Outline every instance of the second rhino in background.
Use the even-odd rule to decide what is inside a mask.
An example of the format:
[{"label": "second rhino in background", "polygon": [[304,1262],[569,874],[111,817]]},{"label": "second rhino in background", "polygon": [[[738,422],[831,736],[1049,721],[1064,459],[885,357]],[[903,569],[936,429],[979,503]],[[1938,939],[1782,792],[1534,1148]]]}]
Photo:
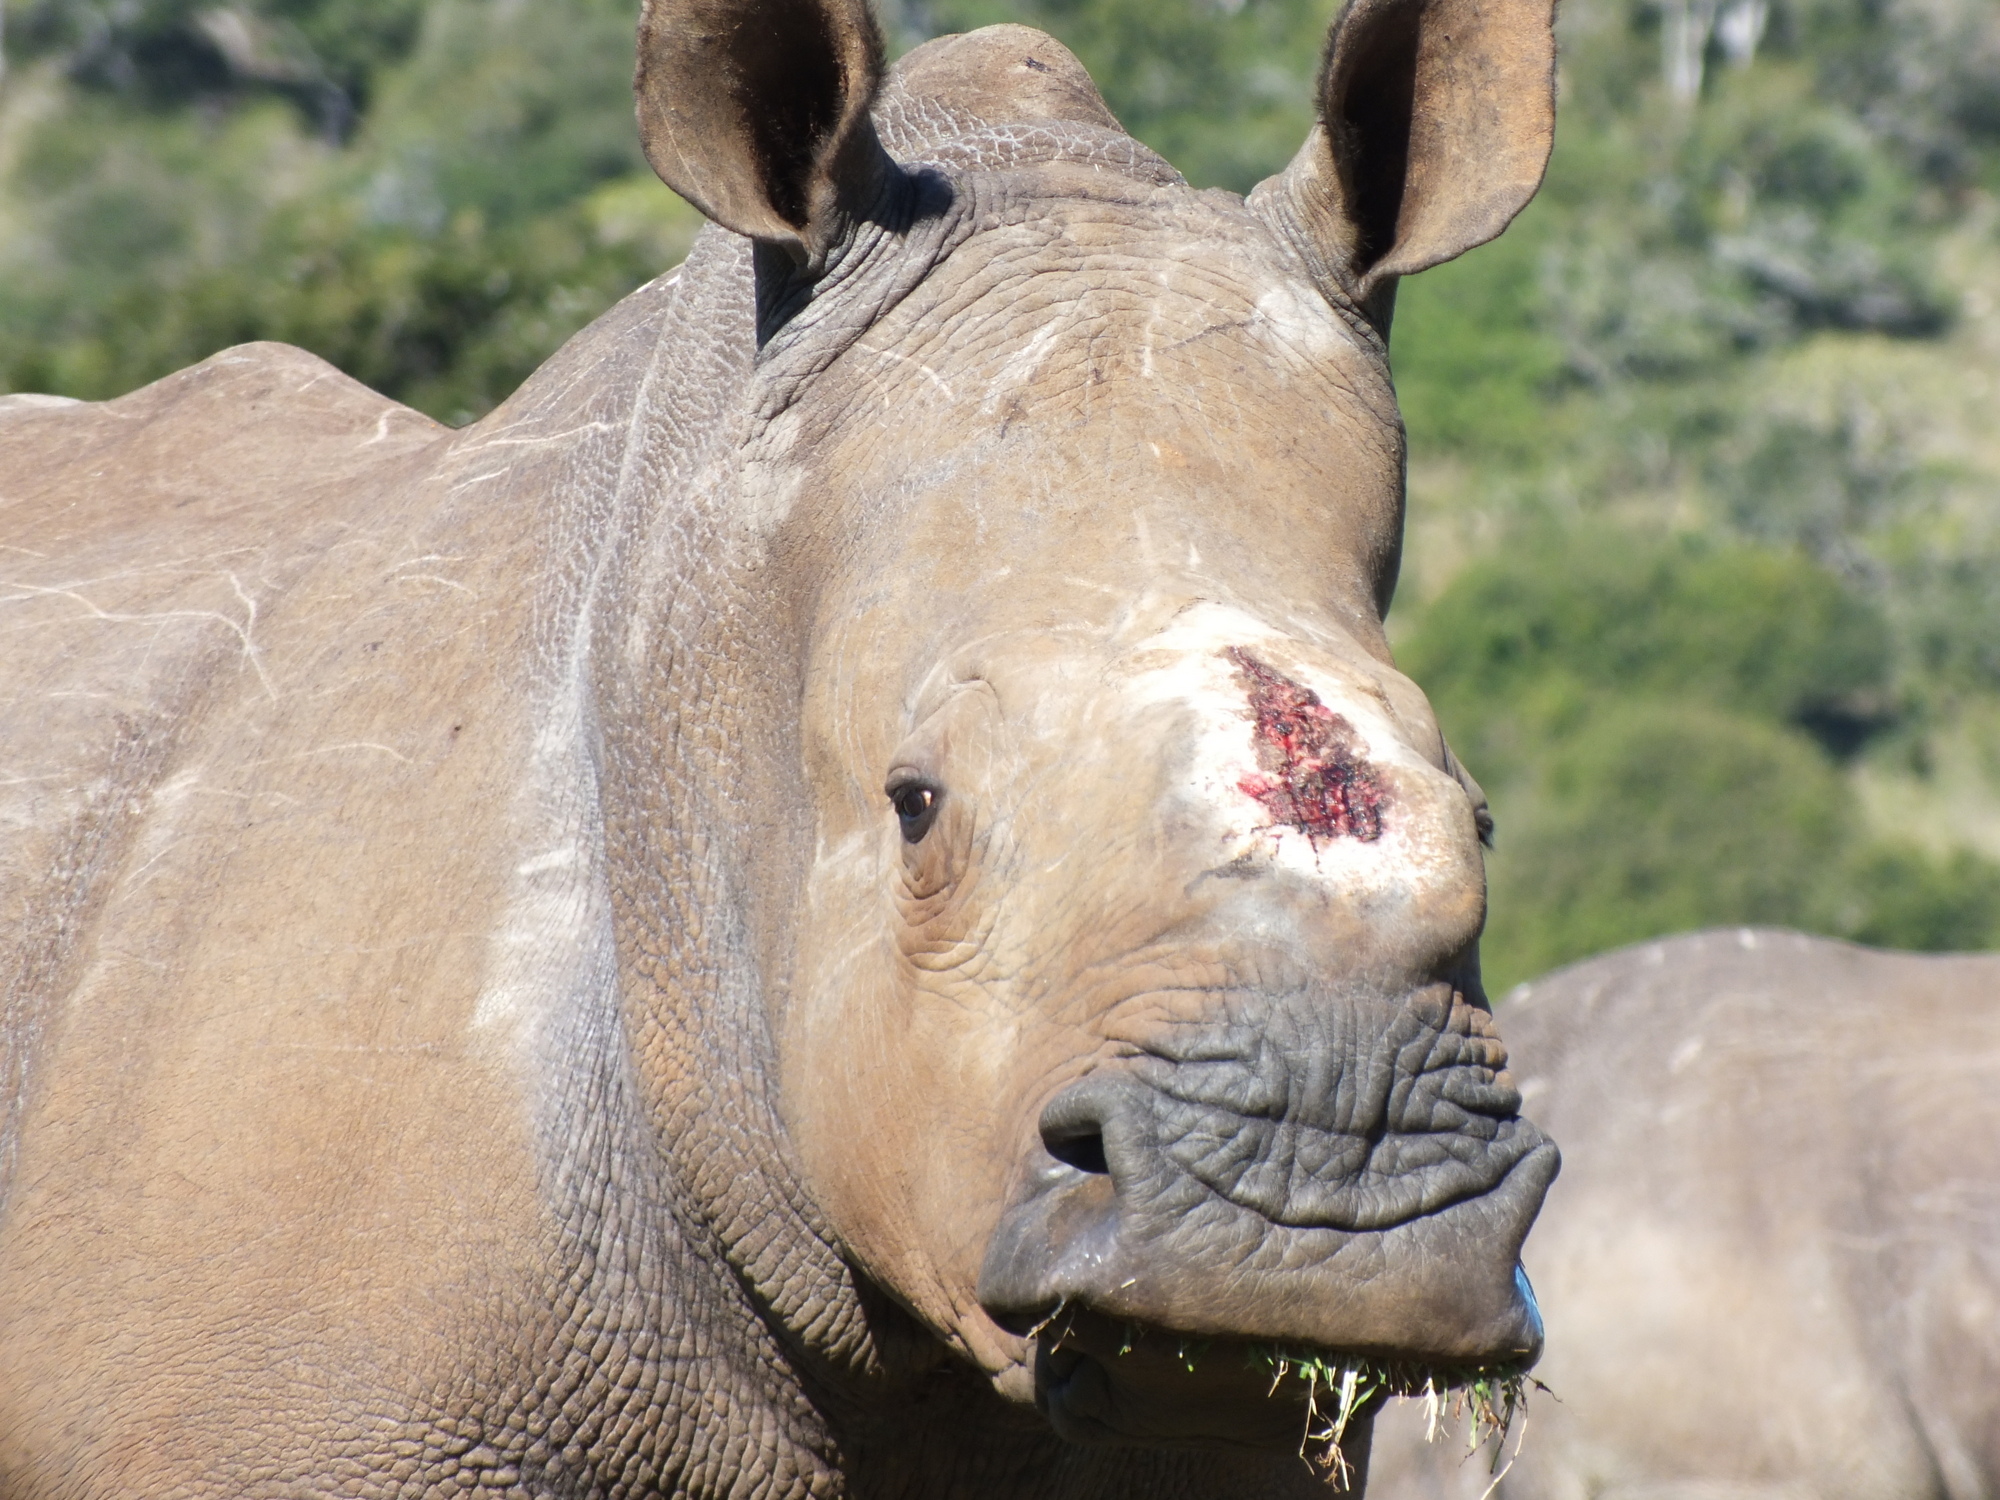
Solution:
[{"label": "second rhino in background", "polygon": [[[1521,988],[1501,1010],[1521,1091],[1539,1120],[1565,1143],[1565,1169],[1523,1254],[1550,1328],[1546,1354],[1525,1440],[1494,1492],[1503,1500],[1974,1500],[2000,1494],[2000,955],[1924,956],[1876,951],[1788,932],[1748,929],[1701,933],[1613,952]],[[1488,1464],[1443,1436],[1427,1444],[1422,1405],[1402,1401],[1377,1422],[1370,1500],[1475,1500],[1494,1482]]]}]

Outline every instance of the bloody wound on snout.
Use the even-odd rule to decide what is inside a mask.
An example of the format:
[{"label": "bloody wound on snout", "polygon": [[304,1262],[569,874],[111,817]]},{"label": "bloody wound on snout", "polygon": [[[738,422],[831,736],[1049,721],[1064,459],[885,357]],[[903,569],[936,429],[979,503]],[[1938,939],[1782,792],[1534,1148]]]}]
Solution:
[{"label": "bloody wound on snout", "polygon": [[1238,646],[1224,652],[1248,690],[1259,771],[1240,778],[1237,788],[1260,803],[1276,825],[1291,826],[1305,833],[1316,848],[1323,841],[1347,835],[1365,842],[1378,839],[1382,830],[1382,787],[1360,751],[1359,735],[1345,718],[1325,706],[1315,692],[1263,663]]}]

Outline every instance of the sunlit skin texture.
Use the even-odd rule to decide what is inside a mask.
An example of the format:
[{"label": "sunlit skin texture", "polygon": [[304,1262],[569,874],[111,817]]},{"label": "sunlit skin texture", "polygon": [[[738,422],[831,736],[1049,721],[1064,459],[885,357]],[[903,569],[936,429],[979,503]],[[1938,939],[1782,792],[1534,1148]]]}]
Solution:
[{"label": "sunlit skin texture", "polygon": [[[921,289],[813,393],[844,413],[893,412],[930,436],[923,459],[885,452],[866,421],[838,427],[806,405],[801,432],[853,431],[802,461],[809,476],[823,465],[872,512],[865,526],[838,508],[813,518],[798,555],[824,556],[838,536],[845,566],[821,596],[805,723],[821,812],[799,998],[779,1024],[788,1118],[820,1200],[865,1230],[855,1249],[1006,1387],[1026,1391],[1025,1349],[980,1313],[975,1281],[993,1222],[963,1205],[1002,1205],[1032,1144],[1038,1108],[1000,1115],[990,1098],[1049,1099],[1107,1058],[1312,958],[1415,988],[1472,944],[1484,913],[1473,804],[1443,769],[1442,743],[1422,694],[1391,667],[1378,623],[1400,536],[1401,438],[1382,364],[1329,308],[1294,294],[1271,242],[1241,213],[1060,168],[1036,172],[956,254],[968,268],[949,288]],[[1313,840],[1290,834],[1281,871],[1263,834],[1248,843],[1252,879],[1200,879],[1247,849],[1182,833],[1210,810],[1176,801],[1177,745],[1212,704],[1117,690],[1120,679],[1199,660],[1228,685],[1222,725],[1254,770],[1252,702],[1228,653],[1238,643],[1320,672],[1328,700],[1363,702],[1403,755],[1378,771],[1409,844],[1372,863],[1379,896],[1409,907],[1395,931],[1312,867]],[[942,788],[935,831],[911,847],[883,815],[882,790],[902,770]],[[1229,909],[1283,881],[1304,899],[1247,939]],[[1133,200],[1174,205],[1168,225],[1134,233]],[[1241,791],[1216,816],[1257,828],[1270,818]],[[909,1228],[941,1221],[963,1225],[943,1250]],[[1194,626],[1186,643],[1154,644],[1178,620]],[[1190,266],[1189,239],[1225,248]],[[1054,476],[1089,473],[1088,495]]]},{"label": "sunlit skin texture", "polygon": [[[655,0],[641,26],[640,124],[651,157],[717,217],[684,266],[607,313],[481,424],[449,432],[282,346],[246,346],[111,404],[0,403],[8,624],[0,908],[23,940],[0,952],[0,1494],[50,1496],[515,1494],[1193,1500],[1326,1492],[1297,1452],[1307,1410],[1244,1356],[1253,1344],[1376,1353],[1444,1369],[1533,1358],[1541,1329],[1515,1265],[1556,1156],[1520,1109],[1478,980],[1480,801],[1382,637],[1401,530],[1402,439],[1365,272],[1332,284],[1285,219],[1333,215],[1318,134],[1264,207],[1188,186],[1114,126],[1074,60],[1040,34],[1007,27],[923,49],[878,99],[859,8],[794,0],[796,26],[751,27],[722,0]],[[1497,0],[1438,29],[1433,46],[1525,55],[1518,208],[1546,156],[1548,8]],[[1495,139],[1434,163],[1402,264],[1430,263],[1492,235]],[[860,146],[777,152],[796,95]],[[1358,24],[1391,32],[1453,9],[1369,0]],[[760,137],[713,79],[774,102]],[[1181,1336],[1224,1352],[1191,1374],[1169,1354]]]}]

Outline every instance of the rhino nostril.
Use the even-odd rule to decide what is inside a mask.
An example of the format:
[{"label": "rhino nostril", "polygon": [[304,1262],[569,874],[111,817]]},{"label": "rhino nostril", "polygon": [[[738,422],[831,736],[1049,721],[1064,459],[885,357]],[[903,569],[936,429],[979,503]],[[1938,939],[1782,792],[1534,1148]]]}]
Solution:
[{"label": "rhino nostril", "polygon": [[1107,1136],[1119,1139],[1121,1156],[1130,1154],[1134,1121],[1130,1116],[1144,1104],[1137,1096],[1144,1088],[1130,1077],[1116,1077],[1100,1073],[1082,1080],[1051,1100],[1039,1118],[1038,1132],[1047,1154],[1075,1169],[1094,1176],[1114,1176],[1109,1159]]},{"label": "rhino nostril", "polygon": [[1109,1167],[1102,1134],[1097,1130],[1054,1138],[1044,1138],[1045,1149],[1058,1160],[1086,1173],[1108,1175]]}]

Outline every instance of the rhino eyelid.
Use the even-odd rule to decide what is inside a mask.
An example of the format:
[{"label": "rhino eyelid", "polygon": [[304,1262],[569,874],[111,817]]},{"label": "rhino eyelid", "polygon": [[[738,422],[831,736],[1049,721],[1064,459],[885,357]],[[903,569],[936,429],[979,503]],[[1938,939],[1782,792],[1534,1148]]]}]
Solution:
[{"label": "rhino eyelid", "polygon": [[927,780],[914,776],[894,778],[885,790],[897,814],[904,840],[912,844],[921,842],[934,822],[937,808],[943,794],[942,789]]}]

